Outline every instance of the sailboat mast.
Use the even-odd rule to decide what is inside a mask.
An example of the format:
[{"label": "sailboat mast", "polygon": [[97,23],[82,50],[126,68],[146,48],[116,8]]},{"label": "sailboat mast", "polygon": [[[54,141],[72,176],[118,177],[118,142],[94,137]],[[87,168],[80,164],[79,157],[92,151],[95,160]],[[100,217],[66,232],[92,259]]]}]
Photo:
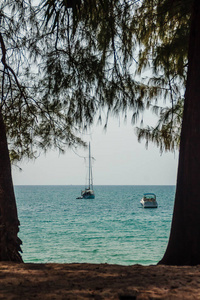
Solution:
[{"label": "sailboat mast", "polygon": [[90,141],[89,143],[89,190],[90,188],[90,181],[91,179],[90,180],[91,172],[91,163],[90,150]]}]

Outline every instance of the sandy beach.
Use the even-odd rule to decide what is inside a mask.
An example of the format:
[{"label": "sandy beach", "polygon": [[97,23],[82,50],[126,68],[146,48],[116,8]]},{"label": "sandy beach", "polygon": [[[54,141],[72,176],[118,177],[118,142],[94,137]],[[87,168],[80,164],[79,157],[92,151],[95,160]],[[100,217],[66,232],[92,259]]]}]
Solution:
[{"label": "sandy beach", "polygon": [[37,264],[27,263],[23,264],[7,263],[0,263],[0,299],[4,299],[8,300],[15,299],[52,299],[95,299],[99,300],[104,299],[117,299],[121,300],[146,299],[200,299],[200,266],[191,267],[161,266],[143,266],[139,265],[127,266],[100,264]]}]

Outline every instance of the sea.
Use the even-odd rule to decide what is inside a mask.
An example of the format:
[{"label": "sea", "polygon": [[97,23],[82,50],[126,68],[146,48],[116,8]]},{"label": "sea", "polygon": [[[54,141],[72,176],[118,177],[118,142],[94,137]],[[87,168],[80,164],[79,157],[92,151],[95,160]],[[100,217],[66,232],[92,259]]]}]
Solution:
[{"label": "sea", "polygon": [[[20,224],[19,238],[23,241],[22,248],[23,252],[22,257],[25,263],[103,263],[125,265],[141,264],[142,265],[152,265],[157,264],[162,257],[166,249],[170,231],[173,209],[175,193],[175,186],[94,186],[95,195],[95,199],[76,199],[80,194],[83,186],[69,185],[71,186],[14,186]],[[141,206],[140,201],[144,193],[155,193],[157,197],[158,207],[153,209],[145,209]]]}]

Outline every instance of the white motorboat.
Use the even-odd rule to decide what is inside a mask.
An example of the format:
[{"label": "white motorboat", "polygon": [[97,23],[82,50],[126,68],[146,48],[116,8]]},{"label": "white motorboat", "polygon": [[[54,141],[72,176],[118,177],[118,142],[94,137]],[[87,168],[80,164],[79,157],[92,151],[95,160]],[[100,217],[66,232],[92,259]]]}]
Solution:
[{"label": "white motorboat", "polygon": [[141,204],[144,208],[157,208],[158,206],[156,199],[156,195],[153,193],[145,193],[143,196],[143,197],[140,202]]}]

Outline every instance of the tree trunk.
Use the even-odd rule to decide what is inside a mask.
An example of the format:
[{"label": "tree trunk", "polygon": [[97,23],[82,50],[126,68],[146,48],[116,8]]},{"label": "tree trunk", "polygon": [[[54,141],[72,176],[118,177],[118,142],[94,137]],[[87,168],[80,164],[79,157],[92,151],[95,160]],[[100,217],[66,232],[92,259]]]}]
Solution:
[{"label": "tree trunk", "polygon": [[15,198],[12,180],[11,172],[11,168],[8,148],[6,135],[5,128],[1,112],[0,113],[0,261],[6,261],[23,262],[21,256],[19,252],[22,252],[20,247],[21,241],[17,236],[19,229],[19,223]]},{"label": "tree trunk", "polygon": [[195,265],[200,264],[200,0],[194,0],[194,5],[192,14],[190,35],[188,59],[188,71],[186,89],[184,111],[181,138],[178,173],[175,201],[173,216],[171,231],[168,245],[164,256],[158,264],[179,265]]}]

